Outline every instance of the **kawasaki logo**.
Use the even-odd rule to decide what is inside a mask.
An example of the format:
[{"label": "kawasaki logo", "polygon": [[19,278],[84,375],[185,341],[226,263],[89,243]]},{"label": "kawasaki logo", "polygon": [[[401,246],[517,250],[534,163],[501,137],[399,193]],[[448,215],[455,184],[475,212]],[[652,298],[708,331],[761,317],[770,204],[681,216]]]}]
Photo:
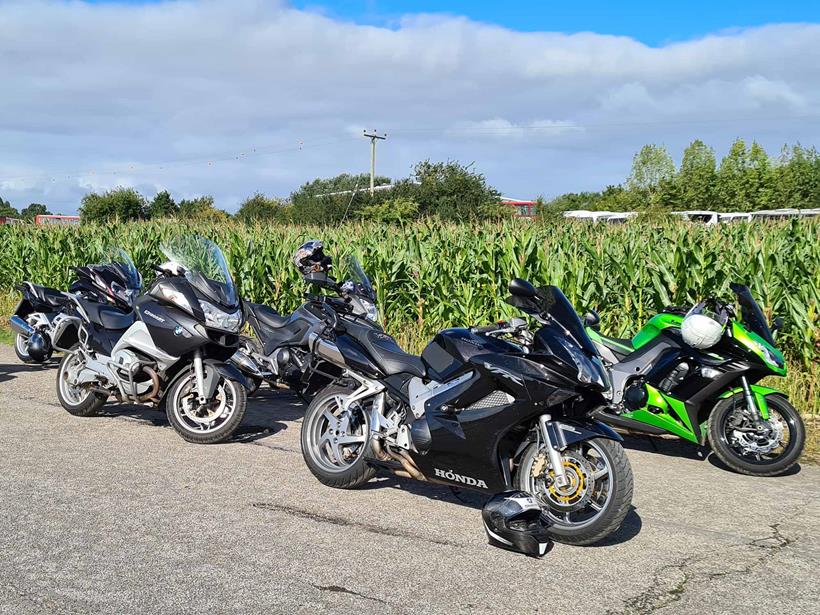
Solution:
[{"label": "kawasaki logo", "polygon": [[468,485],[487,489],[485,481],[467,476],[463,476],[455,473],[451,470],[445,471],[434,467],[435,476],[449,481],[462,483]]}]

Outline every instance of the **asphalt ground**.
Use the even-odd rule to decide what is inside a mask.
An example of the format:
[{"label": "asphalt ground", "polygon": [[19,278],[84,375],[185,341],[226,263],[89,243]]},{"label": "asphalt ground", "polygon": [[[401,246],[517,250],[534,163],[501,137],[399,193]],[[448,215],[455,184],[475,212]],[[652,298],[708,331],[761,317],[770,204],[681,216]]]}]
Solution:
[{"label": "asphalt ground", "polygon": [[241,434],[231,443],[207,446],[187,445],[168,425],[163,414],[146,407],[111,404],[103,416],[85,419],[69,416],[55,400],[55,367],[21,366],[10,347],[1,346],[0,363],[0,613],[460,613],[818,613],[820,601],[820,467],[805,464],[784,478],[754,478],[733,474],[685,443],[629,438],[626,445],[635,476],[634,506],[621,530],[601,545],[583,548],[558,545],[541,561],[489,547],[480,522],[481,495],[384,475],[357,492],[322,487],[305,467],[298,444],[303,405],[290,393],[265,389],[251,399]]}]

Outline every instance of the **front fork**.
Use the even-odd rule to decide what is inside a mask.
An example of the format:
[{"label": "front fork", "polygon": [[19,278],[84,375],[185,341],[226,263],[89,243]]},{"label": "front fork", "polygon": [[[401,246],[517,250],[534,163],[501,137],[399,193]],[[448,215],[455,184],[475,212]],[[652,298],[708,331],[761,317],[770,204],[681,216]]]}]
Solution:
[{"label": "front fork", "polygon": [[761,404],[758,404],[753,393],[746,377],[741,375],[741,383],[745,400],[748,408],[756,420],[760,419],[766,422],[769,418],[768,408],[764,407],[765,401]]},{"label": "front fork", "polygon": [[203,361],[201,350],[196,350],[193,359],[194,372],[196,381],[196,386],[200,405],[206,404],[208,400],[206,394],[206,388]]},{"label": "front fork", "polygon": [[548,429],[548,424],[551,420],[551,415],[547,414],[539,415],[539,424],[541,436],[548,452],[551,467],[552,467],[555,479],[555,484],[559,487],[563,487],[569,484],[569,479],[567,476],[560,451],[557,444],[553,442]]}]

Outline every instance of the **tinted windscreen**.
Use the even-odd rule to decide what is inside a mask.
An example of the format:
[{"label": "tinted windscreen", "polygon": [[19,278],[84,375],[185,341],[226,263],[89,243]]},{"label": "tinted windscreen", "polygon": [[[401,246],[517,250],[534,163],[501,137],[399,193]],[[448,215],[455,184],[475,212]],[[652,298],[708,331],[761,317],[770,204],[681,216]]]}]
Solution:
[{"label": "tinted windscreen", "polygon": [[738,284],[732,284],[731,289],[735,292],[741,312],[741,321],[746,329],[758,335],[773,346],[776,345],[766,318],[762,310],[751,294],[750,290],[747,286]]},{"label": "tinted windscreen", "polygon": [[127,252],[118,247],[109,246],[103,250],[104,254],[102,264],[112,266],[116,268],[122,276],[128,289],[139,290],[141,287],[141,277],[133,261]]},{"label": "tinted windscreen", "polygon": [[553,317],[559,324],[563,326],[579,346],[592,355],[597,356],[597,352],[592,342],[585,331],[582,323],[576,311],[560,289],[554,285],[538,288],[538,294],[544,311]]},{"label": "tinted windscreen", "polygon": [[168,259],[182,266],[185,270],[185,278],[205,296],[226,307],[235,307],[238,303],[236,288],[230,274],[226,260],[222,252],[216,244],[209,240],[199,236],[181,236],[168,241],[161,246],[161,250]]}]

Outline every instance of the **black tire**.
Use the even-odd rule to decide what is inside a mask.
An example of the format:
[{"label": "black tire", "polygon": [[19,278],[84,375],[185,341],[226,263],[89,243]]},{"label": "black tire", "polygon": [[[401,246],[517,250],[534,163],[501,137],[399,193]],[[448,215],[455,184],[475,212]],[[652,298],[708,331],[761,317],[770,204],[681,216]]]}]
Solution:
[{"label": "black tire", "polygon": [[304,460],[312,474],[323,484],[330,487],[342,489],[354,489],[362,486],[375,476],[377,469],[367,462],[366,458],[372,456],[369,427],[369,418],[365,412],[363,416],[366,438],[363,449],[353,463],[335,471],[330,471],[316,459],[320,454],[311,442],[310,432],[323,413],[326,405],[333,397],[339,395],[344,396],[350,393],[350,389],[335,385],[330,385],[319,391],[312,400],[305,414],[301,429],[301,447]]},{"label": "black tire", "polygon": [[[588,442],[593,443],[610,465],[610,472],[612,483],[611,494],[600,512],[587,523],[580,526],[564,525],[551,514],[552,524],[549,531],[554,541],[566,544],[580,546],[592,545],[603,540],[619,529],[631,507],[633,488],[633,473],[623,447],[618,442],[602,438],[594,438]],[[534,460],[539,451],[537,443],[531,443],[524,452],[515,478],[520,490],[532,492],[528,476]],[[534,494],[543,502],[544,498]]]},{"label": "black tire", "polygon": [[16,356],[21,362],[26,363],[39,363],[30,357],[28,353],[25,349],[26,339],[23,335],[17,334],[15,338],[14,348]]},{"label": "black tire", "polygon": [[186,420],[179,404],[183,401],[179,398],[183,393],[185,387],[194,386],[192,381],[194,377],[192,371],[187,371],[175,380],[164,399],[166,415],[172,427],[187,442],[198,444],[215,444],[224,442],[233,436],[240,425],[244,416],[247,404],[247,395],[244,386],[237,382],[221,378],[218,385],[225,387],[223,395],[229,391],[234,400],[232,412],[224,421],[215,428],[205,431],[197,431],[190,420]]},{"label": "black tire", "polygon": [[745,475],[768,477],[776,476],[784,473],[794,466],[802,453],[805,443],[805,427],[800,415],[783,395],[772,395],[765,397],[769,408],[780,414],[790,431],[789,442],[783,452],[776,459],[755,461],[743,456],[731,446],[725,433],[725,423],[728,417],[739,404],[745,405],[745,399],[741,392],[719,401],[712,410],[708,423],[708,435],[711,448],[720,461],[732,470]]},{"label": "black tire", "polygon": [[62,407],[70,414],[81,417],[89,417],[98,415],[105,404],[107,400],[108,396],[103,394],[90,392],[81,400],[71,399],[67,388],[69,385],[64,381],[67,377],[65,373],[71,362],[75,360],[76,355],[74,351],[78,346],[74,346],[70,352],[64,354],[60,362],[57,374],[56,388],[58,399]]}]

